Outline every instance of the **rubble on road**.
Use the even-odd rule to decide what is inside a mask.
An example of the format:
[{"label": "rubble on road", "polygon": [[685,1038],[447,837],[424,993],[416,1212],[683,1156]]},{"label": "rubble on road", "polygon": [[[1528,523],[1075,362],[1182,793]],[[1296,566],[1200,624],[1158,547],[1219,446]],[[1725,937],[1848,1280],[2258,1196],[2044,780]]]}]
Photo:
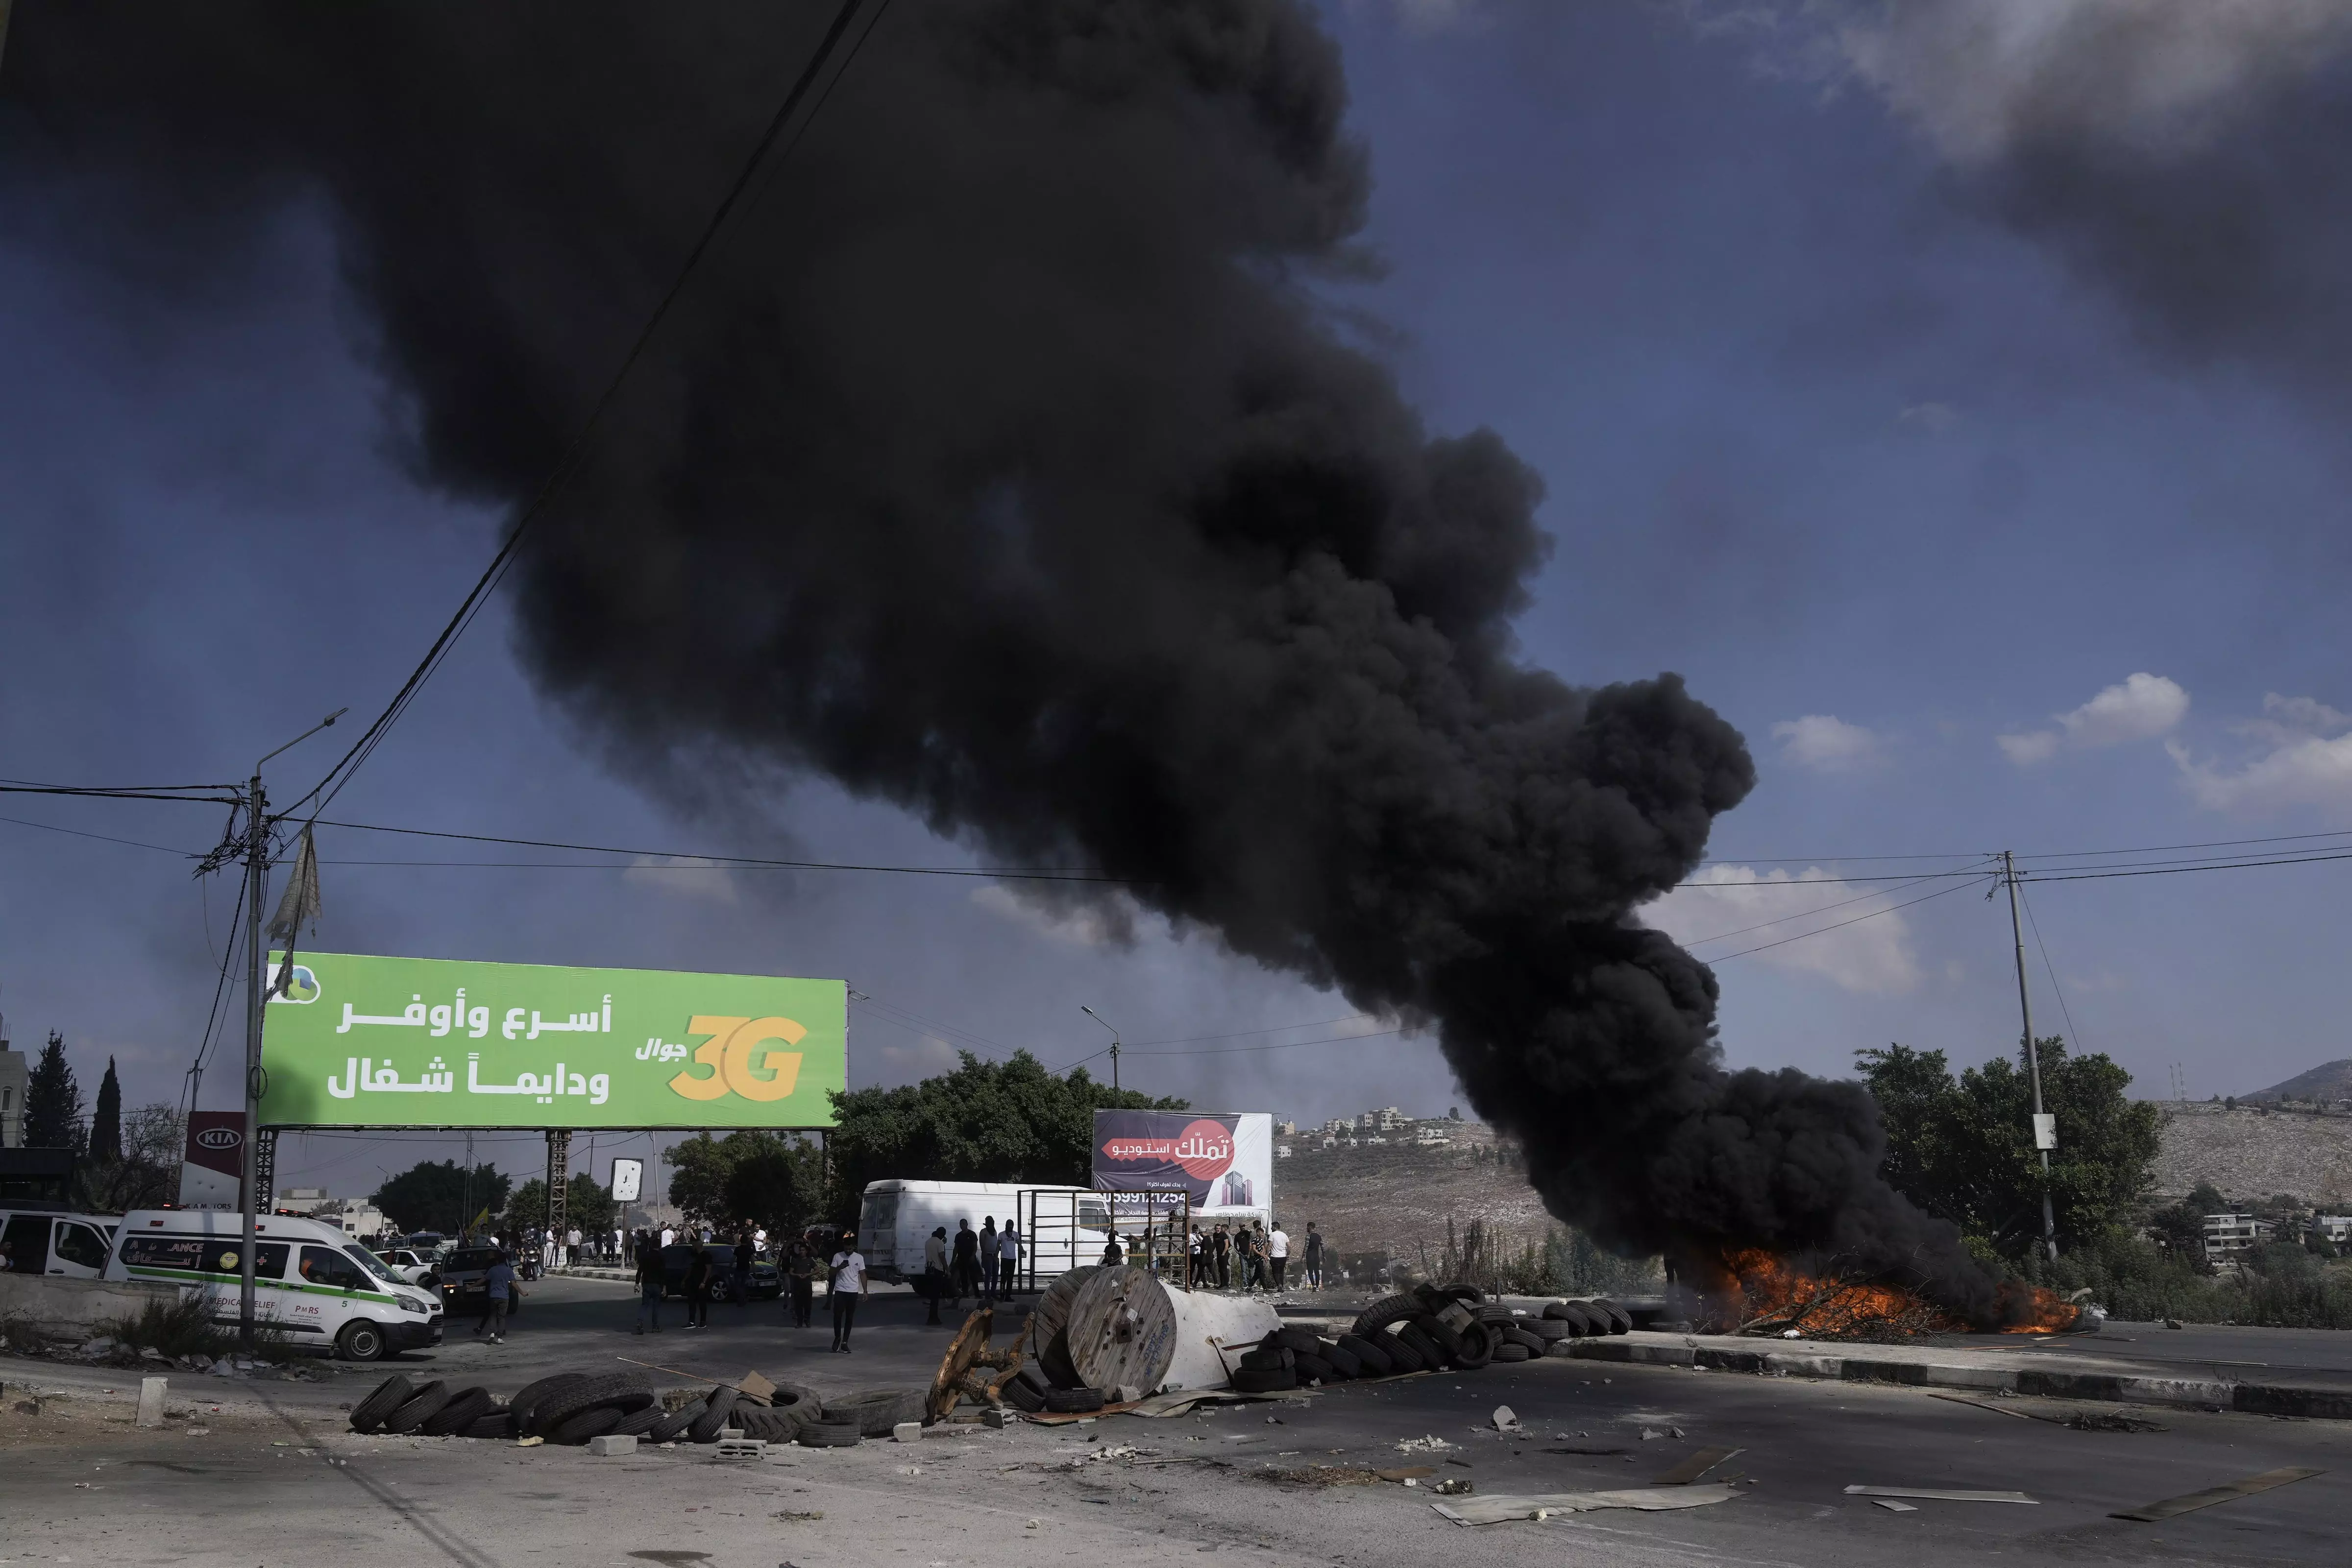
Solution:
[{"label": "rubble on road", "polygon": [[1471,1526],[1526,1520],[1540,1521],[1553,1514],[1619,1509],[1656,1511],[1706,1506],[1726,1501],[1739,1495],[1733,1486],[1718,1484],[1665,1489],[1642,1489],[1526,1495],[1490,1495],[1431,1505],[1436,1512],[1458,1524]]}]

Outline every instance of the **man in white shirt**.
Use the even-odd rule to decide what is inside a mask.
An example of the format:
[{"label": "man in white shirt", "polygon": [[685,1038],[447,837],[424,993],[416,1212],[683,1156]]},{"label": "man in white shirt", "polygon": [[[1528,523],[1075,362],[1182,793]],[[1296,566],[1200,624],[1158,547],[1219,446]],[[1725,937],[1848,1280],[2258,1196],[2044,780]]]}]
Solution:
[{"label": "man in white shirt", "polygon": [[1276,1291],[1284,1291],[1288,1246],[1288,1238],[1277,1224],[1268,1236],[1268,1256],[1272,1289]]},{"label": "man in white shirt", "polygon": [[855,1232],[843,1232],[839,1249],[830,1260],[831,1276],[830,1286],[835,1335],[834,1353],[850,1353],[849,1340],[856,1309],[865,1292],[866,1261],[856,1249]]},{"label": "man in white shirt", "polygon": [[675,1243],[677,1234],[673,1228],[665,1225],[660,1232],[661,1245],[665,1249]]},{"label": "man in white shirt", "polygon": [[1020,1254],[1021,1240],[1015,1221],[1009,1218],[999,1234],[997,1242],[1000,1260],[1000,1276],[1002,1291],[1008,1296],[1012,1294]]}]

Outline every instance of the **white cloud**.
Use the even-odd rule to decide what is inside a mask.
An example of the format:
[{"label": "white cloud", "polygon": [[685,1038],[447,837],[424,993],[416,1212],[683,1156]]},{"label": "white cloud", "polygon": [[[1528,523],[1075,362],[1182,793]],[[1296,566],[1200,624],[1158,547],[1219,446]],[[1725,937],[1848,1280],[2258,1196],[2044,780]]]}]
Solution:
[{"label": "white cloud", "polygon": [[1792,972],[1819,975],[1848,992],[1897,996],[1913,990],[1922,977],[1907,923],[1887,894],[1855,895],[1853,888],[1817,866],[1795,875],[1725,863],[1703,867],[1688,882],[1638,911],[1645,924],[1668,933],[1709,961],[1753,949],[1753,960]]},{"label": "white cloud", "polygon": [[975,890],[969,897],[973,905],[1054,941],[1087,948],[1131,941],[1138,908],[1119,894],[1108,902],[1078,904],[1064,908],[1022,896],[1003,883],[991,883]]},{"label": "white cloud", "polygon": [[2165,152],[2205,143],[2247,108],[2320,69],[2352,43],[2352,0],[1684,0],[1691,14],[1753,41],[1769,68],[1817,79],[1859,78],[1919,128],[1942,154],[1958,164],[1982,164],[2032,142],[2066,141]]},{"label": "white cloud", "polygon": [[2312,698],[2265,695],[2263,717],[2231,727],[2265,743],[2271,748],[2233,770],[2195,758],[2178,742],[2168,746],[2193,800],[2208,810],[2232,813],[2258,813],[2296,807],[2352,808],[2352,734],[2338,733],[2352,727],[2352,717]]},{"label": "white cloud", "polygon": [[1808,715],[1794,720],[1772,724],[1770,733],[1780,742],[1782,757],[1797,765],[1825,773],[1847,772],[1865,768],[1884,759],[1881,738],[1869,729],[1827,715]]},{"label": "white cloud", "polygon": [[1959,412],[1952,404],[1937,402],[1927,402],[1904,407],[1898,414],[1898,422],[1908,427],[1923,431],[1931,435],[1939,435],[1955,427],[1961,421]]},{"label": "white cloud", "polygon": [[1999,736],[1998,744],[2012,763],[2026,767],[2050,759],[2063,747],[2073,749],[2098,748],[2163,736],[2178,726],[2189,708],[2189,694],[2169,678],[2141,672],[2105,688],[2079,708],[2053,716],[2058,728]]},{"label": "white cloud", "polygon": [[625,883],[654,888],[673,895],[701,899],[730,905],[739,903],[739,891],[730,872],[716,862],[698,857],[640,857],[635,859],[622,875]]}]

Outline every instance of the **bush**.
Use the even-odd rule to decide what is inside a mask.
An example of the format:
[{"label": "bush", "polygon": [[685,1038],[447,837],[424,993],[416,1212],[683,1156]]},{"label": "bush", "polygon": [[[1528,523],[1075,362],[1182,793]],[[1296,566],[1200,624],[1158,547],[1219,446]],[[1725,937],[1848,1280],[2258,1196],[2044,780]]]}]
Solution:
[{"label": "bush", "polygon": [[2063,1254],[2055,1267],[2033,1271],[2046,1274],[2046,1282],[2063,1293],[2089,1288],[2089,1300],[2117,1318],[2135,1321],[2175,1320],[2196,1322],[2231,1322],[2260,1326],[2352,1329],[2352,1270],[2332,1267],[2293,1243],[2266,1248],[2242,1269],[2231,1267],[2214,1278],[2200,1274],[2193,1265],[2119,1228],[2109,1228],[2083,1248]]},{"label": "bush", "polygon": [[152,1349],[170,1359],[198,1355],[218,1357],[235,1349],[235,1333],[213,1322],[206,1299],[201,1292],[184,1291],[172,1302],[149,1300],[138,1312],[103,1324],[103,1333],[132,1350]]}]

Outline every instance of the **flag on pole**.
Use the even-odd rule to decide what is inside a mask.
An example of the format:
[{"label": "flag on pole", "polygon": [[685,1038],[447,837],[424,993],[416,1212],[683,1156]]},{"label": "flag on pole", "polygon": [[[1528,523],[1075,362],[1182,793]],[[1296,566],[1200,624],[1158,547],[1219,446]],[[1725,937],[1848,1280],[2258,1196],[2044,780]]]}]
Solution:
[{"label": "flag on pole", "polygon": [[267,933],[272,944],[282,944],[285,956],[269,988],[270,996],[286,996],[291,984],[298,933],[306,925],[313,931],[321,912],[320,889],[312,829],[306,825],[300,835],[294,865]]}]

